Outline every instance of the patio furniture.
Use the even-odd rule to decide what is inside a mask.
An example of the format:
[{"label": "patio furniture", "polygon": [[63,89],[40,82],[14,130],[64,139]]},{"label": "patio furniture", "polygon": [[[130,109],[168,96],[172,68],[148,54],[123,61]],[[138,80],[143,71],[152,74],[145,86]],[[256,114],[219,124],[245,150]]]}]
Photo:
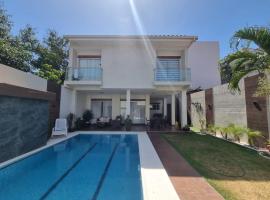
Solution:
[{"label": "patio furniture", "polygon": [[100,117],[99,119],[98,117],[96,124],[98,125],[96,126],[102,128],[106,126],[111,125],[111,118],[107,117]]},{"label": "patio furniture", "polygon": [[68,131],[67,126],[67,121],[66,119],[58,118],[58,120],[57,118],[55,122],[55,126],[52,130],[52,136],[56,136],[63,135],[67,136]]}]

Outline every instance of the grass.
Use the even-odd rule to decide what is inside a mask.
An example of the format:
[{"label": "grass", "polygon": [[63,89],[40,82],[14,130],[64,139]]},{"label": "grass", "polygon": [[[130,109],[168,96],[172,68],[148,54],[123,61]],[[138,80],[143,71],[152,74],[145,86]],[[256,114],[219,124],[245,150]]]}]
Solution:
[{"label": "grass", "polygon": [[244,200],[248,199],[257,200],[270,200],[270,160],[260,157],[254,150],[250,150],[235,144],[230,143],[208,135],[203,136],[193,133],[188,134],[164,135],[161,136],[168,141],[204,178],[227,200]]}]

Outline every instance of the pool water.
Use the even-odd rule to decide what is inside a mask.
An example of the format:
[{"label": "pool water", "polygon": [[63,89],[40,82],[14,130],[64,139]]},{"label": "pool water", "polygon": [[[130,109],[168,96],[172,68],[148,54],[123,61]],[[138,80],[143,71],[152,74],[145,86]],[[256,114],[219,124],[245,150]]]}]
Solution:
[{"label": "pool water", "polygon": [[14,200],[21,199],[25,200],[40,199],[75,200],[73,199],[88,200],[93,200],[97,199],[104,200],[143,200],[142,193],[138,140],[137,135],[127,134],[115,134],[111,135],[97,134],[80,134],[78,135],[41,151],[12,164],[0,169],[0,200]]}]

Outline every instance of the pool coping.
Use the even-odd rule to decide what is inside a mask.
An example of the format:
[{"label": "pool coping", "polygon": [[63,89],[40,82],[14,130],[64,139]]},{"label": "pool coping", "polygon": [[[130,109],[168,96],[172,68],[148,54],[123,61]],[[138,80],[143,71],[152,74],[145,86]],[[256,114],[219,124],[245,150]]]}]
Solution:
[{"label": "pool coping", "polygon": [[69,133],[67,137],[55,138],[50,139],[45,146],[39,148],[4,162],[0,164],[0,169],[13,163],[17,161],[25,158],[42,150],[80,134],[134,134],[138,136],[139,153],[140,157],[141,176],[141,180],[143,191],[143,200],[178,200],[180,199],[177,194],[163,165],[149,137],[146,132],[130,132],[108,131],[76,131],[78,132]]}]

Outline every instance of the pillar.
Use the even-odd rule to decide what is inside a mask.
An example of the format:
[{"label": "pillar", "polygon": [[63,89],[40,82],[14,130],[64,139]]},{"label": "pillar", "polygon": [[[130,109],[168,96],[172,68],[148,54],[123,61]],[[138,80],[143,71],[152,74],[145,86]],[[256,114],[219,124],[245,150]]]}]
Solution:
[{"label": "pillar", "polygon": [[126,118],[129,114],[130,116],[130,99],[131,93],[130,95],[130,90],[129,88],[126,92]]},{"label": "pillar", "polygon": [[184,89],[181,93],[181,125],[182,129],[186,124],[187,126],[187,97],[186,92]]},{"label": "pillar", "polygon": [[150,120],[150,95],[147,94],[145,97],[145,119]]},{"label": "pillar", "polygon": [[72,91],[71,106],[71,111],[70,109],[71,113],[76,114],[77,99],[77,92],[74,88]]},{"label": "pillar", "polygon": [[120,95],[116,94],[114,96],[113,94],[112,101],[112,118],[114,119],[118,116],[120,115],[120,108],[121,110],[120,105]]},{"label": "pillar", "polygon": [[171,96],[171,125],[175,125],[175,95],[174,92]]},{"label": "pillar", "polygon": [[167,116],[167,99],[168,98],[164,97],[163,104],[163,109],[164,117]]}]

